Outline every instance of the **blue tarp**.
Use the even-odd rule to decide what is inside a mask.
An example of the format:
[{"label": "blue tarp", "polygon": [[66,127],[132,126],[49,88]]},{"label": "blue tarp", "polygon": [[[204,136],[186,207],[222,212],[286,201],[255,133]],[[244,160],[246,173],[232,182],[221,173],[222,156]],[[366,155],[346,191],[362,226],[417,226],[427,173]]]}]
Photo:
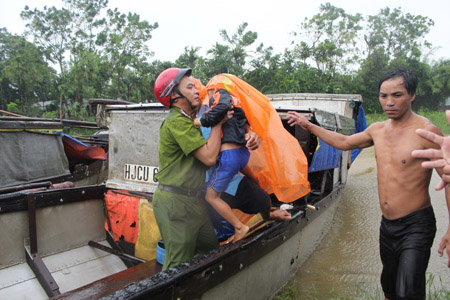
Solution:
[{"label": "blue tarp", "polygon": [[308,172],[313,172],[330,169],[337,168],[340,164],[341,157],[342,151],[335,148],[326,143],[318,137],[319,145],[318,143],[318,148],[315,152],[311,164],[308,169]]},{"label": "blue tarp", "polygon": [[[318,148],[315,153],[312,160],[311,164],[308,169],[308,172],[313,172],[325,170],[339,167],[342,153],[342,151],[335,148],[326,143],[322,139],[318,138],[319,143]],[[361,105],[359,108],[356,124],[355,133],[361,132],[365,130],[367,126],[364,110]],[[353,162],[362,149],[353,149],[351,155],[351,164]]]},{"label": "blue tarp", "polygon": [[[367,124],[364,110],[362,106],[359,107],[359,109],[356,124],[355,133],[361,132],[365,130],[367,128]],[[353,163],[353,162],[358,155],[362,150],[363,149],[353,149],[351,155],[351,163]]]}]

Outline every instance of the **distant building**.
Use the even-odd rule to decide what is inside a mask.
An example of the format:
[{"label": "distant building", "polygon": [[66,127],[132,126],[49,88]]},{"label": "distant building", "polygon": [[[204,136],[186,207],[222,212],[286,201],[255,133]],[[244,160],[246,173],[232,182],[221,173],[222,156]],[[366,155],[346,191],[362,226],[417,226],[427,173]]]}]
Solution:
[{"label": "distant building", "polygon": [[54,99],[53,101],[51,100],[47,100],[49,101],[40,101],[36,103],[35,102],[32,106],[39,109],[43,111],[45,111],[48,105],[50,105],[54,103]]},{"label": "distant building", "polygon": [[450,97],[447,97],[444,101],[446,107],[450,107]]}]

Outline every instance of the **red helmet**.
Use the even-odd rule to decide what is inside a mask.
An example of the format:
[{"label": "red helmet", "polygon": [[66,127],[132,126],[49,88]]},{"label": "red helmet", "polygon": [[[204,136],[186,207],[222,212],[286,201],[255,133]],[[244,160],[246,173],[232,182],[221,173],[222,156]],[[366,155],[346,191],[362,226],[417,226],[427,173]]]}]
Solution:
[{"label": "red helmet", "polygon": [[161,73],[160,74],[155,81],[154,90],[155,95],[158,101],[166,107],[169,108],[171,104],[170,101],[170,95],[174,87],[179,84],[179,83],[184,76],[190,76],[192,71],[189,69],[172,68],[168,68]]}]

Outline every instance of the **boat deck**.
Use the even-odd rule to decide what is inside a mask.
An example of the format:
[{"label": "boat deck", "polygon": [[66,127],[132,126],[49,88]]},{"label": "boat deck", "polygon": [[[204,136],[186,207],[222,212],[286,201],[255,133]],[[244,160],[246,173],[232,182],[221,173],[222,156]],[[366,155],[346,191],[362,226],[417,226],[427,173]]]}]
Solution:
[{"label": "boat deck", "polygon": [[[127,269],[125,265],[119,257],[100,250],[90,246],[83,246],[77,248],[56,254],[43,257],[42,259],[58,285],[61,293],[67,292],[120,271]],[[0,270],[0,299],[47,299],[48,297],[32,270],[26,262],[15,265]],[[100,243],[109,246],[105,240]],[[33,290],[33,294],[29,293]]]}]

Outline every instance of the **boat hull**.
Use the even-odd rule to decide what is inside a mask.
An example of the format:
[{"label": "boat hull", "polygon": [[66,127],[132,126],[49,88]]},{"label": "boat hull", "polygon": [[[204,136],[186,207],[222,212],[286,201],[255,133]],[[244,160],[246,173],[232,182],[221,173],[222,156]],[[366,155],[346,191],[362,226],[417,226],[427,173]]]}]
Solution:
[{"label": "boat hull", "polygon": [[[324,205],[319,215],[316,211],[313,220],[306,220],[306,224],[302,226],[306,219],[311,218],[311,211],[306,211],[306,216],[302,216],[294,222],[299,224],[288,230],[296,232],[289,238],[282,233],[279,239],[284,240],[277,247],[221,284],[205,292],[201,297],[202,300],[211,299],[271,299],[286,283],[290,279],[313,252],[322,239],[326,234],[331,225],[335,211],[338,205],[340,193],[336,192],[334,195],[329,195],[329,199],[323,199]],[[254,248],[265,247],[263,242]],[[301,230],[296,231],[299,226]]]},{"label": "boat hull", "polygon": [[[274,296],[296,272],[316,248],[330,226],[346,181],[351,155],[348,151],[337,152],[328,164],[315,165],[316,160],[322,161],[331,155],[326,150],[323,156],[317,150],[326,148],[313,135],[298,126],[290,127],[285,117],[290,108],[279,108],[278,112],[285,128],[298,140],[311,168],[308,174],[311,193],[293,202],[292,220],[267,222],[255,232],[236,243],[227,244],[163,272],[156,260],[125,262],[123,256],[135,256],[135,242],[114,240],[109,214],[105,214],[106,201],[109,192],[128,195],[127,190],[141,201],[151,200],[151,195],[157,185],[148,176],[141,180],[139,170],[147,170],[150,175],[152,167],[158,166],[157,153],[158,129],[167,112],[159,106],[140,106],[117,108],[109,112],[111,117],[109,146],[111,147],[106,185],[37,192],[0,195],[0,234],[9,238],[0,247],[0,298],[15,299],[47,299],[46,295],[54,299],[268,299]],[[299,111],[325,128],[346,134],[351,134],[355,131],[354,118],[308,109]],[[141,134],[154,127],[154,134],[143,139]],[[121,253],[111,254],[121,246],[127,246],[125,242],[131,243],[131,248],[121,248]],[[274,195],[273,204],[277,206],[282,205]],[[23,280],[22,273],[25,269],[28,277]],[[53,261],[59,261],[59,266],[53,268]],[[112,248],[100,250],[109,243]],[[54,290],[54,282],[59,283],[59,288]],[[11,253],[21,253],[10,258]]]},{"label": "boat hull", "polygon": [[291,221],[276,223],[235,244],[229,244],[202,256],[193,259],[176,267],[151,275],[155,262],[147,262],[110,276],[88,285],[56,297],[54,299],[204,299],[270,299],[295,273],[314,250],[330,227],[344,185],[338,185],[332,192],[316,203],[317,210],[301,209],[296,211]]}]

